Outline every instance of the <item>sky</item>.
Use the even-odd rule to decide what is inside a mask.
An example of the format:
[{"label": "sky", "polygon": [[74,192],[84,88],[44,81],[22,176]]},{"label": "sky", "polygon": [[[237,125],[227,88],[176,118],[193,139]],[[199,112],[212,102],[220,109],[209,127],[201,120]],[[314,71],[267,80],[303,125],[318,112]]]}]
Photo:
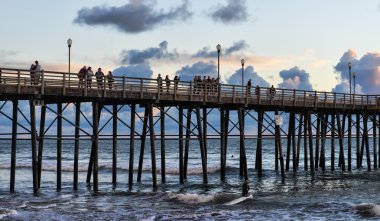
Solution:
[{"label": "sky", "polygon": [[293,0],[284,1],[266,0],[169,0],[79,0],[52,1],[48,0],[2,0],[0,4],[0,24],[1,28],[0,67],[21,68],[27,69],[34,60],[38,60],[45,70],[58,71],[68,71],[68,54],[67,39],[71,38],[73,42],[71,49],[71,71],[76,72],[84,65],[95,67],[101,67],[106,71],[110,70],[119,75],[150,77],[155,77],[159,74],[172,76],[179,75],[185,80],[191,80],[195,74],[217,76],[217,61],[216,44],[223,46],[220,56],[220,72],[222,83],[241,84],[241,58],[245,59],[245,81],[251,78],[254,85],[312,90],[349,92],[348,62],[353,62],[352,71],[356,73],[356,91],[360,93],[373,94],[380,94],[380,27],[380,0],[359,1],[355,0],[323,0],[315,1]]}]

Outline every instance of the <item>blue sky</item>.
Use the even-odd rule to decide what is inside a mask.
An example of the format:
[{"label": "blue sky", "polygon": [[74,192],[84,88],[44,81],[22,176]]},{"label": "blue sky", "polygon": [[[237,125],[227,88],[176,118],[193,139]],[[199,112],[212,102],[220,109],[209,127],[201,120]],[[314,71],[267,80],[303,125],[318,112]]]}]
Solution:
[{"label": "blue sky", "polygon": [[[54,1],[42,0],[33,1],[25,0],[0,1],[1,46],[0,51],[0,67],[27,68],[35,59],[39,60],[45,70],[67,71],[68,56],[67,39],[72,37],[72,70],[76,72],[82,65],[99,66],[106,70],[114,70],[123,66],[126,75],[133,68],[133,76],[140,74],[135,70],[151,71],[153,77],[159,73],[172,76],[186,70],[188,75],[193,70],[214,73],[217,58],[210,53],[215,51],[215,46],[220,43],[223,49],[231,49],[230,53],[222,50],[221,61],[221,74],[224,82],[235,79],[232,75],[240,69],[240,59],[245,58],[249,76],[262,78],[270,85],[295,87],[300,89],[312,87],[313,90],[346,91],[348,70],[344,66],[351,60],[354,64],[353,71],[357,72],[358,91],[365,93],[379,93],[380,80],[379,65],[380,13],[379,9],[380,1],[334,0],[305,1],[299,0],[280,1],[268,0],[264,1],[252,0],[211,0],[173,1],[109,0]],[[147,14],[131,15],[137,7]],[[131,64],[132,58],[140,58],[145,55],[144,60]],[[279,76],[282,71],[291,71],[287,78]],[[194,56],[202,50],[211,56]],[[104,15],[100,16],[94,7],[99,7]],[[243,44],[235,50],[232,50],[239,42]],[[122,30],[120,26],[137,29]]]}]

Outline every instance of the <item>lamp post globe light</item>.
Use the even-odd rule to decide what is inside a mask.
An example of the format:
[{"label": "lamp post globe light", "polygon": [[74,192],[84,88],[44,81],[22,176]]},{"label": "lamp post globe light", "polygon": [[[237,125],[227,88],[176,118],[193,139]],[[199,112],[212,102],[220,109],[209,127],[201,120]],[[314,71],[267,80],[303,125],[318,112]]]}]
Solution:
[{"label": "lamp post globe light", "polygon": [[350,90],[350,95],[351,93],[351,89],[352,88],[351,84],[352,86],[351,81],[351,71],[352,63],[350,62],[348,63],[349,73],[349,78]]},{"label": "lamp post globe light", "polygon": [[221,46],[219,43],[216,47],[218,55],[218,85],[220,81],[220,58]]},{"label": "lamp post globe light", "polygon": [[242,79],[241,84],[242,82],[242,88],[244,85],[244,69],[245,59],[241,59],[242,71]]},{"label": "lamp post globe light", "polygon": [[68,68],[69,72],[69,88],[70,86],[70,79],[71,81],[70,77],[70,73],[71,69],[70,71],[71,63],[70,64],[71,60],[70,62],[71,58],[71,52],[72,40],[70,37],[67,41],[67,43],[69,51],[69,70]]}]

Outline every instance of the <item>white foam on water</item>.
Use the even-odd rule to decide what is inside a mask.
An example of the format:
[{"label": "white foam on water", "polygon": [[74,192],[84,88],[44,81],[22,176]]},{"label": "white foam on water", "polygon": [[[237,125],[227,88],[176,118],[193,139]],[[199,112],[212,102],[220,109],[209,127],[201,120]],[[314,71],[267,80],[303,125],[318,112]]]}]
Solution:
[{"label": "white foam on water", "polygon": [[0,219],[2,219],[8,216],[10,216],[17,215],[17,211],[16,210],[8,209],[0,209]]},{"label": "white foam on water", "polygon": [[209,202],[214,201],[215,197],[214,193],[213,195],[193,194],[191,193],[183,194],[169,193],[169,199],[175,199],[182,202],[190,204],[206,203]]}]

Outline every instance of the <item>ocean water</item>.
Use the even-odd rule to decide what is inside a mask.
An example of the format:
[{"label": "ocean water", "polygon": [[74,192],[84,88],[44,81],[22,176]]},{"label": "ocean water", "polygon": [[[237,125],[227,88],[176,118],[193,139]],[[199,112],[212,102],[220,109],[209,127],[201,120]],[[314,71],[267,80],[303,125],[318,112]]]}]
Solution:
[{"label": "ocean water", "polygon": [[[41,188],[39,196],[33,196],[31,162],[31,151],[30,140],[18,140],[16,182],[16,194],[9,193],[10,161],[10,141],[0,141],[0,219],[9,220],[350,220],[365,219],[376,220],[380,219],[380,198],[377,194],[380,190],[380,170],[367,172],[365,157],[362,169],[356,169],[355,160],[356,153],[353,149],[353,172],[341,172],[336,164],[336,172],[330,172],[330,143],[326,144],[327,170],[326,174],[319,171],[314,174],[303,170],[303,152],[301,152],[300,168],[297,173],[287,172],[286,178],[282,179],[280,173],[274,170],[274,141],[264,139],[263,158],[264,177],[259,179],[254,168],[254,155],[256,148],[256,139],[246,140],[250,191],[254,197],[231,207],[223,204],[240,197],[243,181],[239,174],[239,139],[229,139],[228,149],[226,182],[220,181],[219,163],[220,159],[219,140],[208,140],[208,166],[209,184],[203,186],[201,164],[198,141],[191,141],[188,174],[188,178],[184,185],[179,185],[178,166],[178,141],[170,140],[166,141],[166,152],[167,184],[161,184],[160,165],[160,142],[156,141],[158,190],[153,190],[150,166],[150,148],[148,144],[145,151],[143,176],[141,184],[136,183],[140,142],[136,141],[134,184],[132,190],[128,189],[129,142],[125,140],[118,140],[118,185],[113,189],[112,182],[112,140],[101,140],[99,154],[99,193],[93,193],[90,186],[85,181],[91,143],[84,139],[80,144],[80,155],[79,191],[73,191],[73,141],[67,140],[63,141],[63,163],[62,190],[56,193],[56,141],[45,140]],[[283,141],[284,154],[287,140]],[[338,148],[336,148],[336,161],[338,161]]]}]

